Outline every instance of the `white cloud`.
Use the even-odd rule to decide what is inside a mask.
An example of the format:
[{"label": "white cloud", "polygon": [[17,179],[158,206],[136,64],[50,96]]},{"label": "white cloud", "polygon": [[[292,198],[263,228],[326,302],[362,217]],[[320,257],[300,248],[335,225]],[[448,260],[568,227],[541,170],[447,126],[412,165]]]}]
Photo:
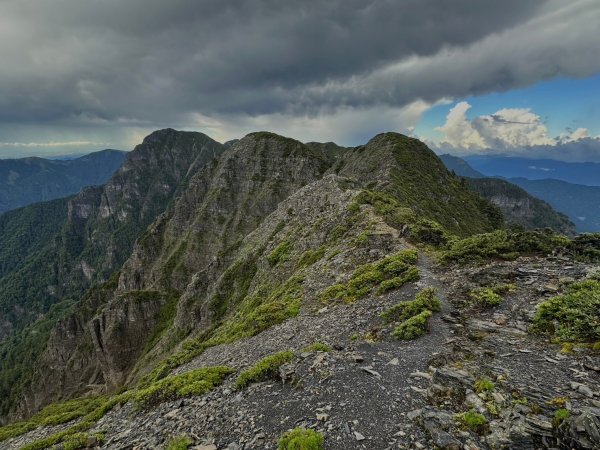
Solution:
[{"label": "white cloud", "polygon": [[571,132],[561,134],[558,139],[560,142],[564,143],[578,141],[576,140],[591,138],[588,128],[578,128]]},{"label": "white cloud", "polygon": [[529,147],[555,146],[561,144],[579,141],[583,139],[590,139],[589,129],[580,128],[561,135],[557,138],[550,137],[547,128],[539,116],[527,108],[503,108],[490,115],[480,115],[471,120],[465,115],[472,106],[464,101],[456,104],[449,112],[443,125],[435,128],[435,130],[441,132],[443,136],[438,145],[476,152],[491,150],[500,151]]},{"label": "white cloud", "polygon": [[472,124],[482,137],[486,147],[495,148],[500,148],[521,147],[539,145],[553,145],[554,141],[548,136],[548,130],[538,115],[532,113],[530,109],[520,109],[504,108],[491,115],[480,116],[473,120]]},{"label": "white cloud", "polygon": [[451,108],[446,118],[446,123],[440,127],[436,127],[435,130],[443,133],[444,137],[443,142],[454,147],[473,148],[482,148],[486,146],[485,142],[479,132],[473,126],[465,114],[472,107],[466,102],[460,102]]}]

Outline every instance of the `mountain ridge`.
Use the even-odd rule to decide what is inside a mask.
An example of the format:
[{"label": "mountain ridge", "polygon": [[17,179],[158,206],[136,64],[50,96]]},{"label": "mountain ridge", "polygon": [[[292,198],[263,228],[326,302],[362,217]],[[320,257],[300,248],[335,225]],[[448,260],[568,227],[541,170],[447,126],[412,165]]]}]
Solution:
[{"label": "mountain ridge", "polygon": [[68,160],[54,160],[37,157],[30,157],[18,159],[0,159],[0,213],[4,212],[33,203],[69,196],[80,191],[84,186],[104,184],[123,162],[126,152],[112,149],[107,149]]},{"label": "mountain ridge", "polygon": [[[45,324],[47,336],[34,360],[22,365],[33,377],[19,380],[22,389],[3,405],[13,419],[33,417],[0,430],[10,448],[42,448],[75,439],[95,439],[96,433],[109,429],[108,449],[135,443],[152,448],[165,444],[163,426],[150,431],[142,423],[157,414],[176,418],[197,411],[200,395],[222,425],[216,427],[220,446],[227,447],[234,435],[224,401],[250,417],[273,417],[273,424],[262,424],[269,437],[286,422],[276,405],[264,405],[253,393],[267,395],[272,386],[280,403],[279,383],[254,383],[252,365],[281,361],[264,380],[281,373],[287,383],[282,388],[298,399],[313,398],[302,386],[316,386],[302,371],[322,375],[318,385],[349,386],[335,375],[337,366],[380,381],[378,373],[391,377],[398,392],[410,392],[408,370],[428,370],[429,361],[460,328],[453,329],[435,313],[442,307],[445,315],[462,303],[465,293],[455,293],[458,303],[450,307],[450,291],[442,275],[449,266],[437,266],[445,261],[494,257],[519,264],[519,257],[537,258],[552,252],[556,262],[567,251],[574,257],[593,258],[600,251],[593,237],[572,240],[548,231],[508,231],[501,211],[453,173],[421,141],[396,133],[380,133],[363,146],[346,149],[329,144],[305,143],[266,132],[252,133],[226,147],[203,136],[163,130],[147,137],[141,145],[145,155],[134,154],[130,166],[105,187],[85,190],[77,202],[69,201],[75,240],[104,214],[114,219],[151,216],[148,227],[137,226],[124,262],[107,275],[89,283],[90,288],[64,310],[49,310],[47,321],[34,323],[33,329]],[[410,364],[394,369],[355,366],[360,351],[377,365],[380,351],[410,357]],[[424,301],[429,307],[391,330],[381,318],[400,314],[399,298],[416,308]],[[168,195],[161,196],[159,174],[152,175],[152,193],[143,183],[150,175],[143,169],[148,162],[169,172]],[[366,389],[361,395],[338,398],[354,406],[382,392],[375,385],[358,383]],[[380,410],[373,417],[382,433],[372,438],[379,446],[392,432]],[[193,155],[198,145],[209,147],[202,165],[191,156],[174,161],[172,147],[181,155]],[[319,349],[310,370],[296,360],[298,354],[314,355],[312,348]],[[238,444],[264,448],[262,439],[248,437],[244,430]],[[45,417],[44,424],[65,424],[58,433],[40,425],[35,417]],[[113,228],[94,227],[93,235],[114,237]],[[434,286],[444,292],[442,305],[433,300]],[[423,334],[423,339],[402,345],[394,340],[403,335],[408,341]],[[391,412],[387,394],[375,403]],[[138,425],[124,433],[115,433],[115,428],[123,430],[130,419]],[[133,196],[139,208],[110,199],[127,199]],[[424,397],[418,394],[409,404],[423,406]],[[262,404],[258,412],[245,413],[251,404]],[[479,290],[463,273],[459,281]],[[334,348],[330,366],[323,349]],[[428,323],[441,329],[427,337]],[[423,432],[410,426],[410,432],[421,439]],[[120,176],[137,171],[125,183]],[[113,259],[105,254],[97,265]],[[73,254],[85,255],[80,244]],[[110,248],[103,239],[96,248]],[[490,276],[475,276],[480,284]],[[179,422],[180,429],[188,429],[188,422]],[[31,416],[50,403],[40,416]],[[239,372],[235,384],[229,374]],[[337,442],[349,447],[345,436]],[[71,405],[82,405],[69,414]],[[359,330],[364,339],[352,337]]]}]

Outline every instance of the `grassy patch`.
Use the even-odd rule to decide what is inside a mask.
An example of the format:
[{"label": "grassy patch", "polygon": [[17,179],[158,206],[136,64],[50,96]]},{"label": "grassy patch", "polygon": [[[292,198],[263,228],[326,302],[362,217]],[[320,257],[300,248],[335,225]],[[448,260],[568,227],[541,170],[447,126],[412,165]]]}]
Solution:
[{"label": "grassy patch", "polygon": [[304,252],[300,257],[297,264],[299,268],[311,266],[312,265],[321,259],[322,259],[326,252],[326,246],[322,246],[318,248],[313,250],[310,249]]},{"label": "grassy patch", "polygon": [[134,398],[137,404],[142,407],[148,407],[165,401],[188,396],[194,396],[201,395],[210,391],[222,383],[227,375],[234,371],[230,368],[222,366],[215,366],[217,367],[202,368],[177,375],[168,376],[148,386],[137,391]]},{"label": "grassy patch", "polygon": [[480,379],[476,381],[474,385],[474,389],[476,393],[485,393],[493,391],[494,387],[495,389],[495,384],[490,380],[485,378],[484,379]]},{"label": "grassy patch", "polygon": [[494,258],[508,260],[513,260],[522,255],[545,255],[560,247],[568,247],[570,242],[567,237],[548,231],[538,231],[511,232],[504,230],[499,230],[489,233],[479,234],[455,241],[450,244],[448,249],[442,252],[442,261],[470,262]]},{"label": "grassy patch", "polygon": [[108,399],[102,395],[101,397],[90,397],[75,399],[49,405],[28,420],[7,425],[0,428],[0,442],[5,440],[25,433],[41,426],[50,426],[65,423],[84,416],[90,413],[103,404]]},{"label": "grassy patch", "polygon": [[236,387],[239,389],[246,387],[250,384],[268,379],[276,376],[280,366],[289,362],[293,359],[294,355],[293,351],[282,351],[266,357],[257,363],[252,367],[242,372],[238,377],[236,381]]},{"label": "grassy patch", "polygon": [[96,433],[91,435],[84,432],[80,432],[71,435],[62,442],[62,450],[76,450],[84,448],[88,448],[88,441],[92,438],[96,443],[101,445],[104,442],[105,438],[103,433]]},{"label": "grassy patch", "polygon": [[87,430],[93,426],[109,411],[118,404],[126,404],[132,397],[132,392],[124,392],[124,393],[116,395],[107,399],[93,410],[81,418],[78,423],[63,431],[51,435],[45,438],[33,442],[23,447],[22,450],[39,450],[47,448],[70,439],[74,436]]},{"label": "grassy patch", "polygon": [[193,442],[189,437],[184,435],[180,435],[172,438],[168,441],[166,448],[168,450],[187,450]]},{"label": "grassy patch", "polygon": [[538,305],[536,313],[533,319],[533,330],[551,334],[562,341],[591,343],[600,340],[600,282],[593,280],[589,280],[571,284],[564,294],[556,296]]},{"label": "grassy patch", "polygon": [[396,338],[404,340],[412,340],[425,334],[427,330],[428,321],[432,314],[431,310],[425,310],[420,313],[406,320],[398,325],[394,330],[393,334]]},{"label": "grassy patch", "polygon": [[416,250],[405,250],[386,257],[376,262],[363,265],[357,268],[345,284],[337,284],[329,287],[323,290],[320,295],[320,301],[327,302],[339,299],[348,302],[352,302],[368,294],[377,286],[379,294],[399,287],[406,283],[417,280],[419,276],[418,270],[414,265],[417,261],[418,256]]},{"label": "grassy patch", "polygon": [[291,240],[287,238],[276,246],[267,257],[268,263],[272,266],[276,266],[281,263],[289,259],[289,254],[293,246]]},{"label": "grassy patch", "polygon": [[487,419],[483,415],[472,410],[456,415],[455,418],[457,421],[463,428],[471,430],[481,434],[485,431],[487,423]]},{"label": "grassy patch", "polygon": [[495,292],[490,288],[479,288],[469,292],[469,296],[473,303],[482,306],[487,307],[491,307],[499,305],[502,301],[502,297]]},{"label": "grassy patch", "polygon": [[323,343],[319,342],[315,342],[315,343],[309,345],[305,347],[300,351],[304,352],[330,352],[331,348],[327,345]]},{"label": "grassy patch", "polygon": [[278,443],[278,450],[323,450],[324,438],[322,434],[310,429],[304,429],[299,427],[283,434]]},{"label": "grassy patch", "polygon": [[442,308],[439,299],[435,294],[435,289],[431,288],[427,288],[417,293],[413,301],[400,302],[381,314],[381,316],[387,323],[404,321],[426,310],[434,311],[438,311]]}]

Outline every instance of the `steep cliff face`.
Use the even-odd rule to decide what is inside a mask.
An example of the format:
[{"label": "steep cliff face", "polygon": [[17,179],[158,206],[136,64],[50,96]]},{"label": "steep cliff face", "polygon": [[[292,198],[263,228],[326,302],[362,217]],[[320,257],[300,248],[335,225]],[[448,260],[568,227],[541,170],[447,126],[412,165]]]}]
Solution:
[{"label": "steep cliff face", "polygon": [[[330,165],[327,155],[309,148],[300,142],[267,133],[254,133],[236,143],[216,160],[193,176],[173,207],[154,222],[137,242],[131,256],[121,270],[117,289],[103,291],[102,306],[91,306],[89,298],[71,316],[59,322],[41,359],[38,381],[20,406],[19,414],[24,415],[55,399],[84,392],[88,385],[102,384],[104,388],[110,390],[122,384],[140,358],[156,345],[162,332],[168,331],[169,340],[165,337],[161,343],[164,348],[172,346],[167,341],[209,326],[213,322],[204,300],[208,288],[229,265],[238,251],[242,240],[251,231],[288,196],[305,185],[319,179]],[[185,290],[185,294],[175,309],[175,302]],[[65,336],[69,336],[71,344],[63,345]],[[166,330],[165,323],[173,326]]]},{"label": "steep cliff face", "polygon": [[[43,245],[36,245],[14,270],[8,271],[0,280],[0,296],[2,303],[0,323],[11,323],[11,328],[0,332],[7,337],[15,333],[0,351],[0,389],[8,391],[2,403],[2,411],[32,379],[30,367],[48,336],[49,324],[44,325],[44,333],[36,330],[18,333],[34,321],[45,320],[44,315],[59,301],[76,302],[90,285],[106,281],[113,272],[119,268],[129,255],[136,239],[168,206],[173,199],[195,173],[225,149],[221,144],[200,133],[182,132],[167,129],[152,133],[133,151],[128,154],[124,164],[104,186],[88,188],[65,203],[57,202],[58,216],[53,231],[59,228],[55,235],[49,232]],[[24,349],[27,336],[35,331],[37,337],[35,349]],[[15,221],[39,206],[34,205],[15,212],[11,220]],[[90,318],[85,316],[79,319],[83,324]],[[16,363],[20,370],[10,370]]]},{"label": "steep cliff face", "polygon": [[237,142],[210,166],[196,175],[171,212],[148,230],[136,246],[131,257],[124,267],[119,282],[120,290],[170,288],[182,291],[189,282],[189,276],[212,264],[222,264],[226,261],[217,262],[216,257],[226,260],[242,238],[257,226],[267,214],[274,210],[279,202],[301,187],[321,177],[330,165],[326,155],[312,150],[300,142],[267,133],[254,133]]}]

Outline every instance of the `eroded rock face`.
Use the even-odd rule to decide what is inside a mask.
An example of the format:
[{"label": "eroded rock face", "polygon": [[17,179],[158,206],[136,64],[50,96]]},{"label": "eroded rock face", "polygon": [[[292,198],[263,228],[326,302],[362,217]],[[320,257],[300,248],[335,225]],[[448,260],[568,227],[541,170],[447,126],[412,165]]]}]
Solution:
[{"label": "eroded rock face", "polygon": [[[103,282],[122,265],[129,255],[136,239],[157,216],[162,213],[175,195],[196,171],[225,150],[221,144],[200,133],[183,132],[167,129],[152,133],[128,155],[123,165],[104,186],[85,189],[68,202],[65,224],[61,232],[45,250],[54,265],[50,270],[55,274],[56,282],[48,293],[57,300],[67,297],[78,297],[90,284]],[[92,339],[85,331],[93,314],[84,308],[77,311],[67,322],[60,322],[51,337],[35,378],[47,381],[34,383],[19,410],[18,415],[27,415],[49,401],[79,392],[89,384],[115,385],[120,382],[119,367],[126,365],[129,370],[137,355],[135,351],[129,356],[132,360],[125,364],[123,355],[115,357],[116,372],[103,373],[100,368],[110,364],[97,362]],[[55,377],[45,375],[47,366],[64,373]],[[139,322],[133,320],[122,325],[125,330]],[[112,294],[102,298],[102,304],[110,304]],[[142,324],[144,311],[140,307],[138,312]],[[120,322],[111,316],[114,327]],[[73,332],[76,344],[68,338]],[[80,323],[75,329],[69,323]],[[47,304],[48,300],[44,298],[40,303]],[[56,361],[66,365],[61,368]],[[31,277],[39,276],[32,272]]]}]

